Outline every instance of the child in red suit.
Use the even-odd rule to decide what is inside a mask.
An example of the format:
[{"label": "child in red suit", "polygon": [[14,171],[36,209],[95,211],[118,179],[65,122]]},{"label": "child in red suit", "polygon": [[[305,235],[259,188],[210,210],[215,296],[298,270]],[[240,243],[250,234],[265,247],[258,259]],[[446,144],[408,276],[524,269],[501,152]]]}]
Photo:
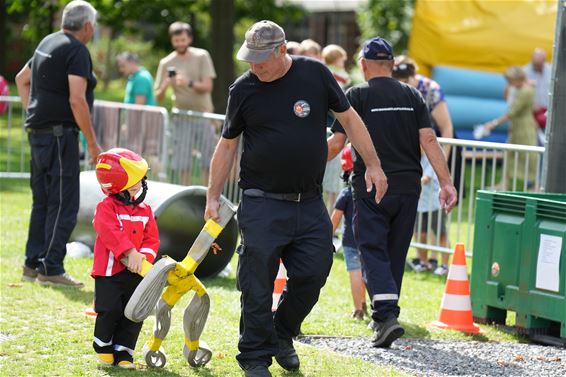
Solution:
[{"label": "child in red suit", "polygon": [[[94,258],[91,276],[95,279],[95,309],[97,316],[94,332],[93,346],[97,354],[99,363],[105,365],[116,365],[123,368],[135,368],[133,361],[133,354],[142,323],[132,322],[124,316],[124,308],[142,278],[139,274],[144,259],[150,262],[154,261],[160,244],[157,226],[150,206],[143,202],[147,189],[145,178],[148,168],[147,162],[134,152],[120,148],[115,148],[99,155],[96,167],[96,175],[103,191],[107,196],[97,206],[93,221],[93,225],[97,235],[94,248]],[[120,261],[127,256],[127,266]]]}]

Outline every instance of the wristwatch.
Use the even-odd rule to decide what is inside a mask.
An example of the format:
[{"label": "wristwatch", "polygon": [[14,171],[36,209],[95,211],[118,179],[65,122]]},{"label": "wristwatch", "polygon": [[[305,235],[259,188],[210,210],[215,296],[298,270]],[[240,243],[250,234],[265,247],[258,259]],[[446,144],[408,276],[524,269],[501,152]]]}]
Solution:
[{"label": "wristwatch", "polygon": [[188,84],[188,87],[191,88],[193,87],[193,80],[190,80]]}]

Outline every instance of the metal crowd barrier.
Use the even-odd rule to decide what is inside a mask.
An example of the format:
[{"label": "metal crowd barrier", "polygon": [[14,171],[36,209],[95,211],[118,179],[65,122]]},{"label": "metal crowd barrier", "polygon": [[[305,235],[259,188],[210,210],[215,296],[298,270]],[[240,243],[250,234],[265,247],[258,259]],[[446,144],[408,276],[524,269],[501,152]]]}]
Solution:
[{"label": "metal crowd barrier", "polygon": [[0,156],[0,178],[25,178],[29,177],[29,147],[25,131],[23,125],[25,117],[25,113],[21,105],[19,96],[0,96],[0,104],[7,104],[6,108],[0,115]]},{"label": "metal crowd barrier", "polygon": [[[94,101],[93,122],[99,143],[103,149],[119,146],[127,147],[141,153],[148,161],[152,169],[153,178],[166,182],[189,185],[207,185],[211,156],[218,140],[224,115],[173,109],[169,114],[165,108],[125,104],[105,101]],[[476,190],[500,190],[501,177],[507,177],[507,191],[535,191],[541,189],[540,176],[544,147],[528,146],[453,139],[439,138],[439,143],[452,145],[451,174],[460,169],[460,179],[455,185],[458,189],[459,200],[457,206],[446,218],[450,244],[464,242],[468,256],[472,254],[473,224],[475,205]],[[0,97],[0,102],[8,102],[8,108],[0,117],[0,178],[16,178],[29,177],[29,148],[23,125],[24,114],[18,97]],[[434,235],[439,233],[441,216],[435,223],[428,222],[424,240],[414,239],[410,246],[448,253],[452,252],[451,246],[441,245]],[[237,204],[241,197],[241,191],[237,186],[242,142],[222,194]],[[421,229],[422,216],[417,216],[416,228]],[[458,152],[462,156],[461,162],[457,166],[455,157]]]},{"label": "metal crowd barrier", "polygon": [[[426,235],[425,240],[420,240],[416,236],[410,245],[419,248],[447,253],[453,253],[451,246],[458,242],[463,242],[466,248],[466,255],[471,256],[473,248],[472,244],[475,209],[476,190],[518,191],[541,191],[541,177],[542,159],[545,147],[508,144],[455,139],[438,138],[440,145],[451,145],[451,163],[449,167],[452,177],[457,176],[456,172],[460,169],[459,182],[454,182],[458,192],[458,203],[451,213],[445,215],[442,211],[433,224],[431,220],[426,223]],[[440,241],[441,227],[442,216],[447,216],[446,222],[449,245],[442,245]],[[420,230],[423,225],[423,215],[418,213],[415,228]],[[456,163],[459,159],[455,158],[457,153],[461,154],[461,161],[458,167]],[[434,199],[429,197],[429,202]]]},{"label": "metal crowd barrier", "polygon": [[[225,116],[220,114],[181,110],[174,107],[171,112],[172,144],[170,159],[171,163],[169,172],[170,182],[186,185],[200,185],[207,186],[209,174],[210,160],[220,136],[222,126]],[[237,159],[233,164],[222,194],[235,203],[239,203],[241,196],[241,191],[238,186],[238,181],[240,165],[239,160],[242,148],[241,140],[237,152]]]},{"label": "metal crowd barrier", "polygon": [[[151,169],[148,173],[148,178],[167,181],[168,162],[169,124],[169,115],[167,109],[163,107],[141,105],[95,100],[93,114],[93,126],[97,140],[103,151],[115,147],[124,147],[132,150],[144,157],[148,162]],[[88,167],[88,155],[85,159],[85,171]],[[86,146],[82,145],[86,153]]]}]

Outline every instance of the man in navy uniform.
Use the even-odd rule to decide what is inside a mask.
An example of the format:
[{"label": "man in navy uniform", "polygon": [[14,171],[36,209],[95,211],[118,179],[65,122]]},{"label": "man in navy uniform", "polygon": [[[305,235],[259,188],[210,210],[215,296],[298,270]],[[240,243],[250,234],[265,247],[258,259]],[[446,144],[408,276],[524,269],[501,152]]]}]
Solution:
[{"label": "man in navy uniform", "polygon": [[[420,162],[422,147],[438,176],[441,190],[439,196],[441,207],[447,212],[453,208],[457,199],[443,152],[437,141],[424,100],[417,90],[392,78],[394,62],[392,46],[384,39],[377,37],[364,42],[360,64],[367,82],[351,88],[346,94],[352,106],[362,117],[375,147],[380,153],[383,169],[387,177],[388,191],[379,204],[372,199],[372,193],[366,191],[363,177],[366,170],[365,157],[355,149],[354,172],[352,178],[354,197],[353,229],[363,262],[364,278],[372,300],[373,316],[375,332],[372,344],[376,347],[389,347],[392,342],[404,334],[404,329],[397,323],[400,310],[398,304],[406,256],[413,231],[421,185],[422,168]],[[343,147],[347,136],[339,118],[333,126],[334,135],[329,139],[329,158],[334,157]]]}]

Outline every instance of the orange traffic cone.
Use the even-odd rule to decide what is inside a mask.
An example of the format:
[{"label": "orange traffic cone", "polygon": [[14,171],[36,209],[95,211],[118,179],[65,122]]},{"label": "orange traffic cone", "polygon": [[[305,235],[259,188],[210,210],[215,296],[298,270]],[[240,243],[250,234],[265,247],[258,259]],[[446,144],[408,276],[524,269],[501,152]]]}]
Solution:
[{"label": "orange traffic cone", "polygon": [[274,283],[274,291],[272,297],[273,298],[272,305],[272,312],[276,312],[279,302],[279,301],[287,280],[286,271],[282,261],[280,259],[280,263],[278,273]]},{"label": "orange traffic cone", "polygon": [[439,320],[432,322],[432,325],[444,329],[452,329],[468,333],[476,334],[480,332],[480,328],[477,324],[473,323],[469,285],[466,264],[465,249],[463,243],[457,243],[455,249],[452,262],[449,271],[444,294],[442,300]]}]

